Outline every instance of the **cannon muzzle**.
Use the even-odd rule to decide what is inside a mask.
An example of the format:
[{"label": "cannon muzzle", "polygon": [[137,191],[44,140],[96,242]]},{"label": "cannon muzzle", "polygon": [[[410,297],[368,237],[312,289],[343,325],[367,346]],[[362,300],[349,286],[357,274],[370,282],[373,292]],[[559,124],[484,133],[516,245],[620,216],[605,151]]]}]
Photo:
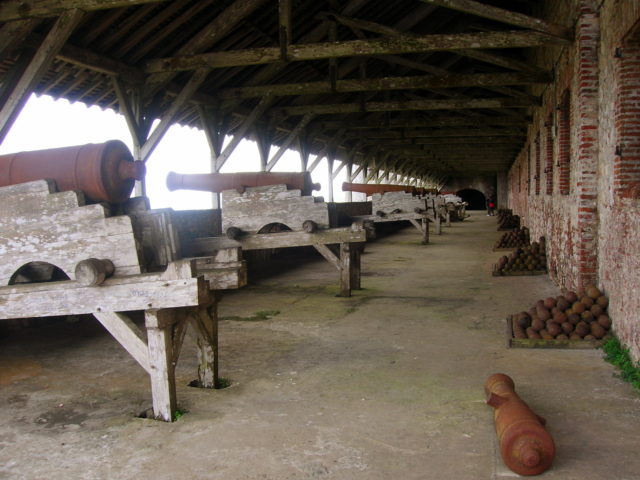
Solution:
[{"label": "cannon muzzle", "polygon": [[495,409],[494,413],[495,425],[503,461],[514,472],[521,475],[536,475],[545,471],[550,467],[555,455],[555,447],[552,437],[544,427],[545,420],[533,412],[523,400],[516,394],[513,380],[505,374],[494,374],[487,379],[484,386],[487,397],[487,403]]},{"label": "cannon muzzle", "polygon": [[226,190],[236,190],[240,193],[244,193],[245,188],[284,184],[290,189],[300,189],[303,195],[311,195],[314,190],[320,190],[321,186],[317,183],[313,183],[309,172],[274,173],[268,172],[234,173],[185,174],[170,172],[167,176],[166,184],[170,191],[182,189],[205,191],[219,193]]}]

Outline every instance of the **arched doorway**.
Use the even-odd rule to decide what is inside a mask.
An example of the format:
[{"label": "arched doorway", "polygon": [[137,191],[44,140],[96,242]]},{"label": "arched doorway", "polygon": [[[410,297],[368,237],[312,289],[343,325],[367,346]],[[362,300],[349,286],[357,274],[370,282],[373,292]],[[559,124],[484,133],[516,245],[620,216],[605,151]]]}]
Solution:
[{"label": "arched doorway", "polygon": [[474,189],[462,189],[455,193],[465,201],[468,203],[467,210],[482,210],[486,209],[486,198],[484,194],[478,190]]}]

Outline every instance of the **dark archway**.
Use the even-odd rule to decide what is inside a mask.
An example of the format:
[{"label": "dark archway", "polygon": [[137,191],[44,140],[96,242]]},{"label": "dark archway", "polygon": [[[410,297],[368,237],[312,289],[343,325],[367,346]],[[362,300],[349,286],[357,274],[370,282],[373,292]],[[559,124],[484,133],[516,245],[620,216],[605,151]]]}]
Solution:
[{"label": "dark archway", "polygon": [[478,190],[474,189],[462,189],[455,193],[459,196],[466,202],[468,203],[467,210],[482,210],[486,209],[486,198],[484,194]]},{"label": "dark archway", "polygon": [[65,280],[69,280],[69,276],[60,268],[50,263],[39,261],[34,261],[26,264],[19,268],[10,278],[9,285],[28,283],[39,283]]}]

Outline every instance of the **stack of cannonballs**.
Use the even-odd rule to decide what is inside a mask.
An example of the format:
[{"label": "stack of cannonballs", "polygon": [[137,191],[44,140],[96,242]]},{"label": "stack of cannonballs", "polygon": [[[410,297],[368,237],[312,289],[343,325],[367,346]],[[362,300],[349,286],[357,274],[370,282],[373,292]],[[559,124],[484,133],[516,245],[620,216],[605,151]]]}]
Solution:
[{"label": "stack of cannonballs", "polygon": [[494,268],[495,275],[509,275],[518,272],[525,272],[546,271],[546,244],[545,237],[540,237],[538,242],[532,242],[529,246],[516,248],[512,253],[507,256],[502,256],[498,261]]},{"label": "stack of cannonballs", "polygon": [[521,227],[520,229],[504,233],[496,242],[494,248],[512,248],[528,246],[530,242],[529,228],[525,227]]},{"label": "stack of cannonballs", "polygon": [[520,229],[520,218],[518,215],[514,215],[507,212],[502,215],[498,215],[498,230],[516,229]]},{"label": "stack of cannonballs", "polygon": [[607,336],[611,327],[611,320],[607,314],[608,299],[596,286],[590,286],[578,293],[571,291],[555,298],[551,297],[539,301],[527,312],[523,311],[513,316],[513,332],[515,338],[525,339],[523,338],[554,340],[600,340]]}]

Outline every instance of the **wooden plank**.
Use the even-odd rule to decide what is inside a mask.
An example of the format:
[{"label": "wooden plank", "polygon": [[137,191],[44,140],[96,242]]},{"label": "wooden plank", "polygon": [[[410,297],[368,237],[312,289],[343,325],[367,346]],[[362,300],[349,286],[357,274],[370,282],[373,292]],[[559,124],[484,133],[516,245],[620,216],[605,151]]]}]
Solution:
[{"label": "wooden plank", "polygon": [[[463,49],[489,49],[534,47],[564,43],[557,38],[537,32],[523,31],[508,31],[506,32],[491,32],[452,34],[439,34],[420,36],[406,36],[380,39],[358,40],[312,44],[300,44],[288,46],[286,59],[291,62],[327,59],[344,57],[395,54],[404,54]],[[149,60],[144,69],[147,74],[163,72],[174,72],[207,68],[213,69],[274,63],[282,61],[280,47],[262,47],[252,49],[223,51],[187,56],[178,56]]]},{"label": "wooden plank", "polygon": [[44,18],[62,15],[67,11],[71,9],[79,9],[85,11],[90,11],[123,7],[127,7],[149,3],[160,3],[168,0],[33,0],[27,2],[23,0],[4,0],[0,5],[0,22],[6,22],[25,18],[38,17]]},{"label": "wooden plank", "polygon": [[336,228],[318,231],[311,234],[304,232],[285,232],[269,234],[246,235],[237,240],[231,240],[225,237],[210,237],[194,239],[192,246],[194,253],[198,255],[207,255],[222,248],[240,247],[244,250],[251,250],[308,246],[323,244],[356,243],[366,241],[366,234],[363,226]]},{"label": "wooden plank", "polygon": [[353,290],[361,290],[361,254],[365,244],[353,244],[351,247],[351,256],[352,256],[350,264],[351,288]]},{"label": "wooden plank", "polygon": [[73,281],[51,282],[40,284],[26,284],[0,287],[0,319],[72,315],[107,312],[142,310],[152,308],[170,308],[199,305],[203,300],[203,296],[209,291],[203,278],[186,278],[175,280],[164,279],[161,274],[144,274],[127,277],[111,277],[98,287],[84,287]]},{"label": "wooden plank", "polygon": [[340,272],[342,267],[340,260],[336,256],[326,245],[322,244],[313,244],[314,248],[333,266]]},{"label": "wooden plank", "polygon": [[[439,88],[481,87],[515,85],[527,85],[552,82],[552,73],[544,71],[535,74],[518,72],[494,73],[455,74],[421,76],[399,77],[391,77],[338,80],[335,86],[335,92],[340,93],[346,93],[372,91],[384,91]],[[218,94],[221,99],[239,99],[261,97],[265,95],[282,96],[292,96],[334,93],[334,89],[325,82],[307,82],[230,88],[220,90]]]},{"label": "wooden plank", "polygon": [[442,7],[452,9],[477,16],[520,27],[535,30],[559,37],[568,40],[572,39],[571,30],[561,25],[548,22],[544,20],[489,5],[472,0],[422,0],[423,2]]},{"label": "wooden plank", "polygon": [[539,100],[534,102],[529,99],[513,98],[465,98],[462,99],[422,100],[387,102],[374,102],[343,104],[328,104],[302,105],[274,108],[272,112],[276,115],[293,116],[310,113],[318,115],[338,114],[372,112],[401,111],[419,110],[417,111],[435,110],[482,109],[521,108],[526,108],[539,105]]},{"label": "wooden plank", "polygon": [[168,321],[165,317],[170,316],[173,312],[162,310],[153,309],[145,311],[145,325],[147,330],[148,344],[148,351],[153,407],[155,418],[169,422],[173,421],[177,405],[176,398],[175,367],[172,363],[173,354],[172,349],[171,326],[167,326]]},{"label": "wooden plank", "polygon": [[149,361],[149,357],[147,344],[143,334],[136,324],[132,322],[130,318],[124,314],[113,312],[95,312],[93,315],[103,326],[138,363],[149,373],[151,369]]},{"label": "wooden plank", "polygon": [[[38,50],[0,110],[0,142],[4,139],[23,106],[26,102],[33,89],[47,70],[55,57],[84,15],[83,11],[75,9],[65,11],[57,20],[43,41]],[[7,6],[4,1],[0,6],[0,16],[3,8]],[[9,2],[13,3],[23,3],[21,2]]]}]

